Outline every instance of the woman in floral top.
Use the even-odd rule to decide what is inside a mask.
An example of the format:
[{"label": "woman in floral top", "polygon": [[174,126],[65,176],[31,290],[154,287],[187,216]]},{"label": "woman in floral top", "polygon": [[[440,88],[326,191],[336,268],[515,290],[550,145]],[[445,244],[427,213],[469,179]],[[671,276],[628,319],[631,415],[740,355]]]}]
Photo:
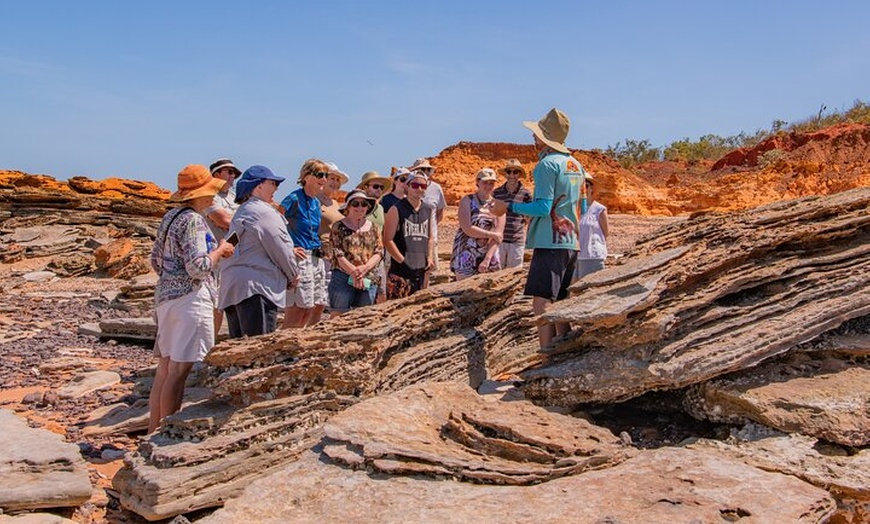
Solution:
[{"label": "woman in floral top", "polygon": [[225,181],[211,176],[208,169],[201,165],[188,165],[178,175],[178,190],[171,196],[172,200],[183,202],[182,206],[168,212],[160,224],[150,259],[151,265],[159,277],[155,292],[155,303],[158,328],[154,351],[159,358],[157,371],[149,399],[150,408],[149,433],[156,430],[161,420],[180,409],[186,379],[194,362],[202,360],[214,344],[214,310],[217,296],[213,269],[219,260],[233,254],[233,246],[224,240],[216,242],[201,213],[212,204],[214,195],[223,188]]},{"label": "woman in floral top", "polygon": [[381,236],[377,228],[366,218],[376,203],[375,199],[368,197],[364,191],[356,189],[350,192],[340,210],[346,216],[341,220],[333,224],[330,237],[332,246],[332,274],[328,290],[330,309],[335,314],[341,314],[353,308],[374,304],[380,278],[378,267],[383,251]]}]

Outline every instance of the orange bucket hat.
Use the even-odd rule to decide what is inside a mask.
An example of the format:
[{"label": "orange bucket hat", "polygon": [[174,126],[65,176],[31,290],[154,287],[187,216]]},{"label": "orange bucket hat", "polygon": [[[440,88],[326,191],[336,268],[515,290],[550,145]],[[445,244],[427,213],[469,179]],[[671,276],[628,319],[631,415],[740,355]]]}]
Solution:
[{"label": "orange bucket hat", "polygon": [[192,164],[183,168],[177,175],[177,182],[178,190],[170,196],[170,200],[175,201],[187,201],[196,198],[206,196],[214,196],[223,188],[226,182],[220,179],[212,177],[210,170],[203,165],[196,164]]}]

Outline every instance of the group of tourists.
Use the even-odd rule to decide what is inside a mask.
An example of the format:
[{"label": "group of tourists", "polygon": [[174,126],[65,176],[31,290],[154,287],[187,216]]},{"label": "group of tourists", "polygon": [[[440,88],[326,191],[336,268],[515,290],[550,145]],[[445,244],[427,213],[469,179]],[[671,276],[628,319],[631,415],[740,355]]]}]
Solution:
[{"label": "group of tourists", "polygon": [[[150,262],[159,277],[155,297],[158,330],[155,351],[160,360],[151,394],[150,432],[156,429],[161,419],[180,409],[185,381],[194,363],[205,358],[225,318],[230,338],[266,334],[278,329],[279,308],[284,310],[282,328],[302,328],[318,323],[325,313],[336,316],[358,307],[408,296],[429,286],[430,273],[438,268],[438,228],[447,206],[442,188],[433,179],[436,169],[426,158],[417,159],[410,167],[392,167],[389,177],[370,170],[340,203],[335,196],[350,179],[336,164],[313,158],[301,165],[296,188],[277,204],[273,198],[284,179],[265,166],[254,165],[242,172],[229,158],[221,158],[209,165],[188,165],[178,173],[178,189],[170,198],[183,204],[167,213],[159,226]],[[476,191],[461,198],[450,264],[456,280],[523,265],[525,248],[533,249],[524,293],[533,297],[533,312],[541,315],[552,302],[565,298],[571,281],[602,267],[606,257],[607,209],[594,199],[595,182],[565,146],[570,122],[563,112],[553,109],[539,122],[523,122],[531,130],[540,156],[533,173],[533,193],[521,184],[526,172],[520,160],[510,159],[498,170],[484,167],[475,174]],[[565,325],[538,327],[541,347],[566,330]]]}]

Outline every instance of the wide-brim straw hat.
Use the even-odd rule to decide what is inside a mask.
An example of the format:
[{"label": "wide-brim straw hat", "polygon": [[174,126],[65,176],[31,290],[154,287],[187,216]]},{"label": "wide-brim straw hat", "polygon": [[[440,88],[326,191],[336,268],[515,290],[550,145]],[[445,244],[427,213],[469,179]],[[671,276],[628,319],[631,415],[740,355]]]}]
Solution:
[{"label": "wide-brim straw hat", "polygon": [[191,164],[182,169],[177,176],[177,182],[178,190],[170,196],[170,200],[184,202],[200,197],[208,196],[212,197],[221,191],[227,182],[223,180],[212,176],[208,168],[203,165],[195,164]]},{"label": "wide-brim straw hat", "polygon": [[382,176],[377,171],[370,171],[363,174],[360,183],[355,187],[358,189],[364,190],[367,185],[372,182],[379,181],[384,184],[383,194],[390,192],[393,184],[390,178]]},{"label": "wide-brim straw hat", "polygon": [[568,118],[564,113],[553,107],[539,122],[528,121],[524,121],[523,125],[528,128],[543,142],[554,150],[565,153],[570,154],[569,150],[565,144],[570,128],[570,122]]},{"label": "wide-brim straw hat", "polygon": [[516,168],[522,171],[523,175],[527,175],[527,172],[520,161],[516,159],[509,159],[502,168],[499,169],[499,172],[504,175],[507,169],[512,169]]},{"label": "wide-brim straw hat", "polygon": [[351,201],[359,199],[365,200],[368,205],[368,210],[365,214],[370,214],[377,204],[377,199],[370,197],[362,189],[353,189],[346,197],[344,203],[339,207],[339,211],[346,216],[348,206]]}]

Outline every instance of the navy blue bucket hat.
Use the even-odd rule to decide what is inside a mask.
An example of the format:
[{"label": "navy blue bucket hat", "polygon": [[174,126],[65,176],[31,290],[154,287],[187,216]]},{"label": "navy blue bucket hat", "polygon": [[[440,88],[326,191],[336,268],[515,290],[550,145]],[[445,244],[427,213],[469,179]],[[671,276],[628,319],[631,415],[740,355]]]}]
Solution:
[{"label": "navy blue bucket hat", "polygon": [[254,165],[245,170],[241,177],[236,183],[236,192],[235,203],[241,203],[248,199],[253,189],[265,180],[274,180],[278,185],[286,179],[276,175],[267,167],[259,165]]}]

